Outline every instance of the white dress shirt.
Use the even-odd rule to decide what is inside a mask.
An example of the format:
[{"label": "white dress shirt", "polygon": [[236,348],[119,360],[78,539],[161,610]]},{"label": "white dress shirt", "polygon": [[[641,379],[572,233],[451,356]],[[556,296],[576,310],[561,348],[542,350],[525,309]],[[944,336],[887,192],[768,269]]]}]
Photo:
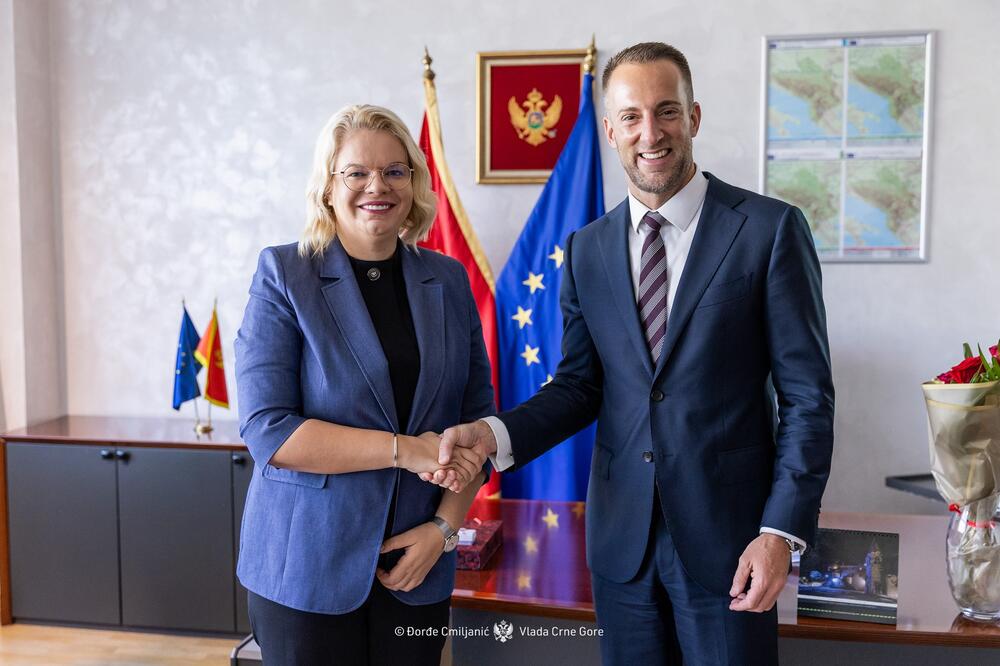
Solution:
[{"label": "white dress shirt", "polygon": [[[707,194],[708,180],[696,165],[696,173],[687,184],[656,211],[669,223],[660,227],[659,233],[665,245],[667,268],[667,327],[669,328],[670,314],[680,279],[689,254]],[[628,234],[629,257],[634,296],[638,302],[639,279],[642,247],[647,234],[653,232],[649,226],[642,224],[642,219],[650,210],[629,191],[628,196],[630,219]],[[502,471],[514,465],[510,437],[505,425],[498,418],[490,416],[482,419],[492,430],[497,443],[497,453],[489,458],[495,470]],[[759,531],[775,534],[793,541],[805,549],[805,542],[794,536],[769,527],[761,527]]]}]

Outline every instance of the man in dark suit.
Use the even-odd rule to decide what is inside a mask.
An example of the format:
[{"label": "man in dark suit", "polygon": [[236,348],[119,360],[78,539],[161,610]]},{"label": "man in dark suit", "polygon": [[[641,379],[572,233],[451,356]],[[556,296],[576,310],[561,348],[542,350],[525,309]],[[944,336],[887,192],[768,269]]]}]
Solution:
[{"label": "man in dark suit", "polygon": [[[587,502],[588,559],[605,664],[681,663],[690,664],[772,664],[777,662],[777,617],[774,605],[788,574],[790,554],[814,541],[819,510],[832,456],[834,399],[819,265],[807,222],[797,207],[725,184],[694,164],[691,146],[702,118],[685,56],[665,43],[643,43],[627,48],[609,60],[603,75],[606,139],[617,150],[628,179],[628,197],[617,208],[567,238],[562,282],[563,358],[555,378],[529,400],[513,410],[443,432],[440,463],[446,463],[454,446],[476,448],[502,471],[523,466],[597,417],[598,423]],[[439,471],[432,480],[446,484],[451,480]]]}]

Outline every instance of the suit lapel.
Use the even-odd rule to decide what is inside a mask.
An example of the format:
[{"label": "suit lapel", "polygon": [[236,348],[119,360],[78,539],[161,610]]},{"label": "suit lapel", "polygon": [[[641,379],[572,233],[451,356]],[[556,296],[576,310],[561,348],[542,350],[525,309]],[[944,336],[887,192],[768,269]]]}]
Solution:
[{"label": "suit lapel", "polygon": [[428,268],[423,258],[405,246],[401,249],[403,273],[420,355],[420,370],[407,430],[409,432],[422,421],[432,404],[443,379],[445,364],[446,333],[442,284]]},{"label": "suit lapel", "polygon": [[608,214],[604,226],[598,236],[601,247],[604,266],[615,304],[619,312],[626,336],[651,377],[653,373],[652,360],[639,317],[631,274],[628,246],[629,207],[627,198]]},{"label": "suit lapel", "polygon": [[672,309],[668,314],[667,332],[653,378],[655,382],[663,370],[704,292],[726,255],[747,217],[733,209],[742,199],[737,192],[707,172],[709,183],[705,201],[696,232],[676,293]]},{"label": "suit lapel", "polygon": [[357,283],[350,261],[339,240],[335,239],[325,251],[320,268],[320,277],[328,281],[322,288],[323,295],[342,336],[366,379],[378,404],[394,432],[399,431],[387,361]]}]

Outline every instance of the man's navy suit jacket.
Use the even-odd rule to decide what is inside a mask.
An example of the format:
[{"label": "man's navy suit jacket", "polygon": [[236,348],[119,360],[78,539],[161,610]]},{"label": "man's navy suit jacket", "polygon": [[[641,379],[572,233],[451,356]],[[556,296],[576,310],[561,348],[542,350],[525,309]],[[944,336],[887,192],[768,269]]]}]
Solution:
[{"label": "man's navy suit jacket", "polygon": [[[500,416],[511,437],[515,468],[521,467],[597,417],[598,423],[587,500],[587,561],[594,574],[621,583],[638,573],[647,546],[656,483],[663,512],[684,568],[701,587],[727,595],[741,554],[763,525],[813,542],[832,455],[834,398],[819,265],[808,224],[797,207],[728,185],[707,173],[709,184],[703,210],[668,319],[660,360],[654,368],[637,312],[628,254],[629,200],[568,238],[560,299],[564,321],[563,358],[555,378],[528,402]],[[775,426],[775,394],[779,423]]]}]

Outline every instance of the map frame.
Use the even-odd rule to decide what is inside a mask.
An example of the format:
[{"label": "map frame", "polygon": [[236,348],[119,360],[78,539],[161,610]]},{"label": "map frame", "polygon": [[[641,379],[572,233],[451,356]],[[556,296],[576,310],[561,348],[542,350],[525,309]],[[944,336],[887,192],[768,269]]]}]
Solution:
[{"label": "map frame", "polygon": [[[930,30],[771,35],[762,36],[760,125],[759,146],[760,161],[758,192],[769,195],[769,173],[771,166],[781,162],[783,167],[795,160],[828,163],[813,170],[832,196],[838,196],[836,215],[837,242],[816,237],[819,260],[825,263],[919,263],[928,261],[928,224],[930,153],[932,127],[934,31]],[[923,84],[919,101],[920,138],[912,130],[898,146],[889,138],[881,146],[877,140],[865,145],[864,129],[858,130],[852,123],[851,112],[863,113],[849,106],[851,77],[849,49],[868,46],[885,48],[915,46],[923,44]],[[798,148],[793,137],[784,145],[768,136],[773,112],[782,113],[776,104],[772,106],[770,92],[775,83],[771,78],[771,55],[775,50],[806,49],[834,50],[840,48],[843,54],[841,63],[830,67],[842,67],[840,109],[834,111],[843,116],[839,132],[828,131],[828,135],[814,142],[821,146],[811,151],[809,138],[799,141]],[[856,196],[848,200],[849,169],[871,168],[881,160],[880,168],[906,170],[914,183],[916,178],[916,162],[919,158],[919,192],[904,198],[908,204],[909,236],[913,235],[913,207],[918,206],[918,237],[908,244],[899,239],[898,246],[865,247],[864,239],[857,234],[857,227],[865,223],[849,216],[845,210],[853,204],[868,205]],[[830,231],[831,218],[823,221],[824,229],[818,227],[819,221],[809,220],[814,232]],[[817,124],[829,117],[819,115],[817,101],[810,109]],[[887,213],[883,232],[890,233]],[[839,170],[839,176],[831,176],[832,170]]]}]

